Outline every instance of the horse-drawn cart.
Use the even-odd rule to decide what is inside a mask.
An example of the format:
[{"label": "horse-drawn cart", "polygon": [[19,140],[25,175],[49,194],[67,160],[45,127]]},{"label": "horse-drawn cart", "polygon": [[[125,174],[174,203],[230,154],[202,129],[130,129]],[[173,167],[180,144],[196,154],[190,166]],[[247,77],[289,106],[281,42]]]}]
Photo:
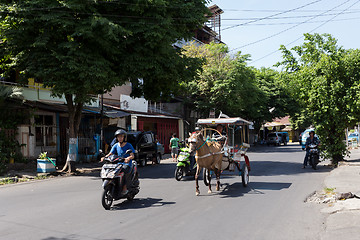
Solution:
[{"label": "horse-drawn cart", "polygon": [[[241,177],[243,186],[246,187],[249,182],[250,163],[246,152],[250,145],[245,143],[249,138],[247,126],[251,124],[250,122],[239,117],[234,118],[217,118],[199,119],[197,124],[202,127],[202,134],[206,140],[207,144],[211,144],[212,141],[220,141],[222,145],[222,149],[223,157],[221,167],[221,171],[237,172]],[[213,172],[205,168],[203,172],[203,177],[205,185],[209,184]],[[214,134],[219,137],[214,138]],[[242,158],[244,162],[241,162]]]}]

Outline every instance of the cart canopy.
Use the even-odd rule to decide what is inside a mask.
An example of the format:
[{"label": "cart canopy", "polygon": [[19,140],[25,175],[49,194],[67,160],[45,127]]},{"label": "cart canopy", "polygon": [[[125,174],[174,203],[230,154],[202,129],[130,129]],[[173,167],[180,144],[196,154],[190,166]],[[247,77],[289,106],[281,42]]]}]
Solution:
[{"label": "cart canopy", "polygon": [[225,124],[242,125],[250,125],[253,123],[251,122],[239,117],[235,117],[233,118],[212,118],[202,119],[198,119],[197,124],[209,125],[214,124],[214,125],[219,124]]}]

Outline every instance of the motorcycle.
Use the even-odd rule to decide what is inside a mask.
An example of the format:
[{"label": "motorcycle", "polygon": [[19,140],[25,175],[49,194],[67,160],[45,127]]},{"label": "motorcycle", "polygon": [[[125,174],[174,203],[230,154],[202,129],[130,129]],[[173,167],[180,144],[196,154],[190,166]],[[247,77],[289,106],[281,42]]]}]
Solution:
[{"label": "motorcycle", "polygon": [[[102,186],[103,190],[102,197],[102,206],[107,210],[109,210],[114,200],[125,199],[125,198],[130,201],[134,199],[135,195],[138,194],[140,189],[138,176],[137,165],[136,161],[132,159],[132,166],[129,174],[130,174],[131,183],[127,185],[130,186],[125,194],[121,193],[125,183],[125,174],[126,173],[122,172],[124,158],[115,155],[111,155],[111,156],[104,159],[105,163],[102,167],[100,175],[103,182]],[[125,153],[127,154],[131,153],[131,150],[129,150]]]},{"label": "motorcycle", "polygon": [[178,156],[178,161],[175,172],[175,178],[178,182],[179,181],[184,177],[182,176],[195,176],[196,170],[196,161],[191,169],[190,154],[190,149],[185,147],[184,148],[180,148],[180,152]]},{"label": "motorcycle", "polygon": [[320,162],[319,159],[319,153],[318,146],[315,144],[311,144],[308,146],[309,150],[309,162],[313,169],[316,170],[316,167],[319,162]]}]

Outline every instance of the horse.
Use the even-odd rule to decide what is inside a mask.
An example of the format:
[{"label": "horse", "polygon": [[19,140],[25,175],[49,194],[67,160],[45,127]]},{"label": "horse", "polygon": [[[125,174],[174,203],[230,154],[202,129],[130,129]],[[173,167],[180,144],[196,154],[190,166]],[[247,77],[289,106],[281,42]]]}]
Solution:
[{"label": "horse", "polygon": [[[188,140],[190,149],[190,153],[196,151],[195,157],[197,164],[197,168],[195,176],[196,186],[196,195],[200,194],[198,182],[198,177],[203,167],[209,170],[213,170],[215,173],[217,181],[216,187],[216,191],[220,191],[220,181],[221,165],[223,157],[222,144],[218,142],[210,142],[212,143],[207,145],[208,139],[204,140],[203,136],[200,131],[200,133],[195,133],[191,134]],[[209,187],[208,194],[212,193],[210,181],[211,177],[209,177]]]}]

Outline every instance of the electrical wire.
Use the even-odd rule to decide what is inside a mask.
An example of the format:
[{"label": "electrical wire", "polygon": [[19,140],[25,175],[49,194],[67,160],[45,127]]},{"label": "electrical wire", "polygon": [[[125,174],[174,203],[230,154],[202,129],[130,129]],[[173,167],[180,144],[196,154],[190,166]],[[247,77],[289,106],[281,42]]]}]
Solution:
[{"label": "electrical wire", "polygon": [[[294,19],[305,18],[310,18],[316,16],[325,16],[323,17],[337,15],[337,16],[340,14],[358,14],[360,11],[360,10],[358,10],[356,11],[336,13],[325,14],[307,15],[300,15],[281,17],[275,17],[267,18],[267,20],[276,20],[287,19],[291,19],[296,18]],[[221,18],[221,21],[236,21],[253,20],[258,20],[263,18]],[[252,23],[248,23],[246,25],[250,24]]]},{"label": "electrical wire", "polygon": [[[258,23],[252,24],[246,27],[257,26],[265,26],[288,25],[293,25],[301,23],[299,22],[281,22],[277,23]],[[333,20],[330,21],[332,22],[346,21],[360,19],[360,17],[354,17],[352,18],[345,18]],[[311,21],[305,22],[309,24],[316,23],[320,23],[328,21],[329,20],[319,20],[317,21]]]},{"label": "electrical wire", "polygon": [[[319,14],[320,15],[316,15],[313,17],[300,23],[285,29],[281,31],[264,38],[241,46],[233,49],[229,51],[231,52],[236,50],[239,49],[264,41],[279,35],[290,30],[295,28],[298,26],[308,22],[313,19],[317,18],[317,17],[322,14]],[[341,6],[347,3],[352,0],[348,0],[338,5],[333,8],[322,13],[323,14],[328,12]],[[337,15],[334,17],[333,17],[334,19]]]},{"label": "electrical wire", "polygon": [[222,29],[222,31],[237,27],[241,26],[255,22],[263,20],[280,15],[300,9],[305,7],[319,2],[323,0],[317,0],[312,2],[301,6],[296,8],[287,10],[279,13],[273,14],[272,15],[257,19],[258,20],[253,20],[245,23],[239,24],[229,27]]},{"label": "electrical wire", "polygon": [[[315,28],[308,32],[311,33],[328,23],[332,21],[334,21],[332,20],[338,16],[334,16],[325,22],[321,24]],[[276,50],[262,57],[248,63],[251,64],[257,62],[275,53],[280,51],[281,50]],[[303,36],[300,37],[285,45],[287,47],[292,44],[303,38]],[[348,9],[355,5],[356,4],[360,2],[360,0],[358,0],[347,8],[347,9],[343,10],[344,11]]]}]

